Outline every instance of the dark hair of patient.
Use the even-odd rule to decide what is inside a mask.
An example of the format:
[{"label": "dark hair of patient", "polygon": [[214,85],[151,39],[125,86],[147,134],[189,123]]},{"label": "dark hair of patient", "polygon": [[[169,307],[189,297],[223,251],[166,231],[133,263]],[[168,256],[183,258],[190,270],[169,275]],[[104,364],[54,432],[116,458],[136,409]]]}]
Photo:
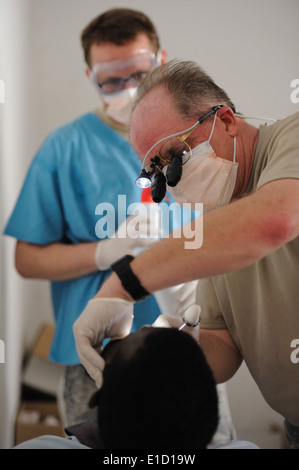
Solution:
[{"label": "dark hair of patient", "polygon": [[102,387],[97,393],[96,397],[101,438],[106,449],[205,449],[215,433],[218,423],[218,398],[214,378],[201,349],[193,338],[188,334],[173,328],[153,328],[129,359],[125,359],[121,353],[117,352],[110,363],[105,366]]}]

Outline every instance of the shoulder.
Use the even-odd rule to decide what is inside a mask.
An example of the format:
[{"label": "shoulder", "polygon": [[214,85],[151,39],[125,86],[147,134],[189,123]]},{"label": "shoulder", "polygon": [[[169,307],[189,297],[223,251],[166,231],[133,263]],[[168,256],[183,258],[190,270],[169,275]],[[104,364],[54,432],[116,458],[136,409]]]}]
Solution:
[{"label": "shoulder", "polygon": [[298,126],[299,124],[299,111],[295,113],[277,121],[277,125],[282,127],[282,128],[291,126],[296,125]]},{"label": "shoulder", "polygon": [[260,449],[260,447],[250,441],[240,440],[234,439],[236,440],[231,440],[225,443],[214,446],[210,446],[207,448],[212,449]]},{"label": "shoulder", "polygon": [[103,126],[100,120],[95,113],[90,112],[83,115],[66,124],[63,125],[54,130],[49,134],[48,139],[53,140],[58,139],[65,140],[74,139],[81,135],[92,133],[94,129],[98,129]]},{"label": "shoulder", "polygon": [[63,125],[54,130],[47,135],[37,152],[35,158],[35,163],[45,166],[45,165],[51,167],[62,160],[67,162],[69,158],[77,157],[79,150],[82,154],[89,146],[90,142],[94,141],[94,136],[102,136],[102,124],[98,117],[93,113],[87,113],[66,124]]},{"label": "shoulder", "polygon": [[115,147],[115,141],[119,146],[122,141],[126,140],[118,134],[115,130],[101,120],[99,116],[94,112],[90,112],[85,114],[62,126],[51,132],[46,139],[46,143],[48,143],[68,148],[76,146],[81,148],[84,147],[90,148],[91,144],[101,148],[101,146],[111,142]]},{"label": "shoulder", "polygon": [[82,444],[75,438],[68,438],[60,437],[52,435],[44,435],[21,443],[12,448],[15,449],[90,449],[90,448]]},{"label": "shoulder", "polygon": [[273,142],[278,138],[280,139],[282,135],[287,135],[294,134],[295,137],[299,138],[298,128],[299,126],[299,111],[293,114],[282,119],[279,119],[276,123],[269,126],[265,125],[266,126],[261,126],[259,130],[261,138],[265,137],[267,139],[268,137],[270,141]]},{"label": "shoulder", "polygon": [[283,119],[278,120],[275,126],[275,129],[273,135],[275,137],[279,137],[283,135],[287,135],[285,136],[294,139],[295,137],[298,142],[299,140],[299,112],[297,112]]},{"label": "shoulder", "polygon": [[259,131],[259,137],[255,154],[255,158],[254,169],[250,186],[254,189],[258,189],[266,183],[281,178],[299,178],[298,160],[299,142],[299,112],[280,120],[269,126],[262,126]]}]

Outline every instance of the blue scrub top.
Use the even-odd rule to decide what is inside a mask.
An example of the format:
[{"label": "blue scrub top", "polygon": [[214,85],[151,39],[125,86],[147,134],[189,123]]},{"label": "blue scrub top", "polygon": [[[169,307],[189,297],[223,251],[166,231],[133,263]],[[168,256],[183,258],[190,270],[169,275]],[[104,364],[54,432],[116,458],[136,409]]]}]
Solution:
[{"label": "blue scrub top", "polygon": [[[96,214],[96,208],[100,203],[107,202],[115,207],[115,230],[122,221],[118,219],[118,195],[125,195],[127,206],[141,200],[141,191],[134,183],[141,167],[141,163],[129,142],[100,120],[96,114],[89,113],[51,133],[38,151],[31,165],[15,207],[5,229],[4,233],[22,241],[43,245],[57,242],[75,244],[85,242],[100,241],[94,229],[100,217]],[[88,301],[94,296],[111,272],[111,270],[98,272],[76,279],[51,283],[51,290],[56,326],[56,330],[50,353],[50,360],[67,365],[79,364],[72,328],[75,321],[84,309]],[[136,331],[144,324],[152,324],[160,312],[153,295],[149,298],[134,305],[134,321],[132,331]],[[181,222],[177,220],[172,227],[179,226]],[[169,203],[174,201],[169,197]]]}]

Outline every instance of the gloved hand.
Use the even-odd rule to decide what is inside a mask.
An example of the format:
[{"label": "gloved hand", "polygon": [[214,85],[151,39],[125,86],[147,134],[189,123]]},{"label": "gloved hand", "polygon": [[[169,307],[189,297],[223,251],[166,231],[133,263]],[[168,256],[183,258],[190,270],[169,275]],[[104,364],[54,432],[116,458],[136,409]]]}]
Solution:
[{"label": "gloved hand", "polygon": [[[183,326],[185,322],[182,317],[176,317],[171,315],[161,314],[155,321],[152,325],[154,327],[176,328],[178,329]],[[191,327],[187,325],[181,330],[189,334],[199,343],[200,325],[199,323],[196,327]],[[198,311],[198,317],[200,313],[200,306],[193,304],[186,312],[193,310]],[[194,315],[191,316],[194,318]]]},{"label": "gloved hand", "polygon": [[154,294],[156,300],[158,304],[160,310],[162,314],[180,317],[184,314],[188,307],[194,304],[196,299],[196,289],[198,284],[197,280],[193,281],[171,287],[157,291]]},{"label": "gloved hand", "polygon": [[133,303],[122,299],[114,298],[94,298],[89,301],[86,307],[74,324],[73,329],[77,350],[80,360],[90,376],[94,379],[99,388],[102,384],[102,374],[105,364],[104,360],[100,355],[103,340],[108,337],[115,339],[121,338],[129,334],[133,321]]},{"label": "gloved hand", "polygon": [[126,254],[130,254],[135,256],[143,249],[147,248],[160,239],[161,231],[157,217],[151,217],[144,213],[140,213],[136,215],[129,216],[120,226],[113,236],[113,237],[105,239],[99,242],[96,249],[95,258],[96,265],[99,270],[106,270],[110,268],[111,264]]}]

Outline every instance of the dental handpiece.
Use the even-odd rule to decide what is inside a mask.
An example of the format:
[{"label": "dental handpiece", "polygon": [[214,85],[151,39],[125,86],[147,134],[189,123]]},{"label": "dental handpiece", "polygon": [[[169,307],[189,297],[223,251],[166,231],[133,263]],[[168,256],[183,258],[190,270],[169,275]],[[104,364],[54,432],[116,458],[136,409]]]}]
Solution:
[{"label": "dental handpiece", "polygon": [[195,304],[189,307],[185,312],[182,318],[183,322],[184,322],[182,326],[178,329],[181,330],[186,326],[191,327],[195,327],[199,325],[200,321],[200,317],[201,309],[199,305]]}]

